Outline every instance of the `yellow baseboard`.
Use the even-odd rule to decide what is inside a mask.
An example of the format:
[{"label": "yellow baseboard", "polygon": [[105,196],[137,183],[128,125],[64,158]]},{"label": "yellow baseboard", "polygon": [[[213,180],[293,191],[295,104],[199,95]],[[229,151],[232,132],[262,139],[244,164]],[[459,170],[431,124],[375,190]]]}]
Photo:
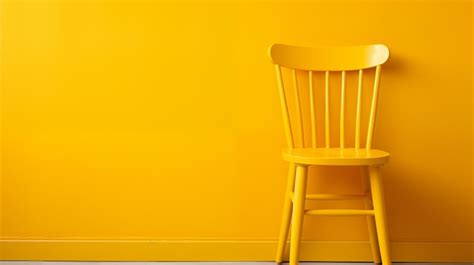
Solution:
[{"label": "yellow baseboard", "polygon": [[[199,241],[191,240],[173,241],[151,240],[19,240],[2,239],[0,243],[0,260],[66,260],[135,261],[273,261],[276,247],[276,241]],[[391,245],[393,261],[404,262],[474,262],[474,242],[392,242]],[[361,241],[333,242],[311,241],[302,242],[301,260],[308,261],[371,261],[371,256],[369,243]]]}]

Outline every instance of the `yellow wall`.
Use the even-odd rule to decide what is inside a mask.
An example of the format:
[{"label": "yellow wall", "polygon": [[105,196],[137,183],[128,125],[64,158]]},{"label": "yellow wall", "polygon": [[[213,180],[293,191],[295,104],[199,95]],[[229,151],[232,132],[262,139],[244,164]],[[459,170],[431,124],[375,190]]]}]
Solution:
[{"label": "yellow wall", "polygon": [[[473,233],[472,80],[472,3],[468,1],[432,1],[311,2],[271,1],[262,2],[168,1],[3,1],[1,7],[1,91],[2,99],[0,244],[3,257],[15,259],[45,257],[86,259],[89,252],[66,254],[43,245],[50,240],[71,240],[63,242],[96,242],[100,239],[110,242],[142,240],[168,240],[172,242],[224,242],[215,249],[231,245],[223,253],[176,254],[175,259],[272,259],[278,230],[287,168],[279,153],[284,141],[274,71],[267,55],[267,47],[274,42],[308,45],[384,43],[391,49],[391,57],[384,71],[374,146],[392,152],[390,164],[384,168],[390,236],[396,246],[394,258],[400,260],[466,260],[472,250]],[[363,218],[310,218],[305,223],[305,240],[315,242],[367,241],[366,226]],[[360,189],[357,178],[315,178],[319,186],[312,189],[354,191]],[[119,260],[135,250],[139,259],[165,259],[180,247],[159,254],[145,251],[126,247],[108,258]],[[260,254],[238,249],[239,242],[269,243]],[[329,246],[328,260],[341,258],[335,247]],[[40,247],[25,247],[24,242],[39,243]],[[418,253],[413,248],[425,246],[427,253]],[[359,259],[365,259],[369,252],[365,251]]]}]

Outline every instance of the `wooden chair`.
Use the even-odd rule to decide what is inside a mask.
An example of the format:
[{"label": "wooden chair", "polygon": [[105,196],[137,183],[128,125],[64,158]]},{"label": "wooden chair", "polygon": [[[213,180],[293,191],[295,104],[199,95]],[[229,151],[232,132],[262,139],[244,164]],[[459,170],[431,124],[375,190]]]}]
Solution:
[{"label": "wooden chair", "polygon": [[[284,210],[277,249],[276,262],[282,262],[291,220],[290,265],[298,265],[302,227],[304,215],[328,215],[332,216],[365,215],[369,226],[369,235],[374,261],[386,265],[391,264],[388,241],[380,167],[388,161],[389,153],[380,150],[372,149],[372,143],[377,106],[377,101],[381,72],[381,66],[389,58],[389,49],[383,45],[376,45],[310,48],[275,44],[269,48],[270,57],[275,65],[279,89],[281,106],[288,148],[283,151],[283,159],[290,163],[287,188],[284,205]],[[364,195],[314,194],[306,194],[307,174],[309,166],[359,166],[363,175],[368,171],[370,186]],[[330,76],[336,74],[341,76],[339,126],[339,147],[331,147],[330,106]],[[366,209],[329,209],[305,210],[305,200],[333,200],[363,199],[366,203]],[[363,75],[374,72],[374,77],[366,137],[365,146],[361,142],[361,118],[363,82]],[[324,144],[318,142],[315,92],[314,77],[320,74],[324,80],[324,99]],[[350,73],[358,76],[357,87],[350,87],[357,90],[355,113],[348,115],[346,109],[346,76]],[[303,108],[299,78],[302,74],[306,75],[309,101],[309,124],[305,124],[303,117]],[[355,118],[354,133],[354,147],[349,147],[346,143],[346,118]],[[282,68],[292,80],[292,90],[286,88]],[[289,91],[293,92],[292,111],[290,111],[288,96]],[[311,133],[310,137],[305,137],[305,129]]]}]

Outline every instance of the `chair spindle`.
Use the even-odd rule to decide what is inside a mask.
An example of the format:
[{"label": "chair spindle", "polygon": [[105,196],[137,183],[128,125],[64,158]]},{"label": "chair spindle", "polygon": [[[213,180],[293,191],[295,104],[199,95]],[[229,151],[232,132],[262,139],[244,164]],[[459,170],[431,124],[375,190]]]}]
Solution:
[{"label": "chair spindle", "polygon": [[297,111],[297,117],[299,125],[299,130],[298,130],[301,146],[299,146],[303,148],[305,147],[304,134],[303,122],[302,111],[300,95],[298,85],[297,77],[297,73],[295,69],[292,69],[292,73],[294,85],[295,99],[295,104]]},{"label": "chair spindle", "polygon": [[329,112],[329,71],[326,71],[325,74],[325,142],[326,148],[329,148],[330,146],[330,127],[329,129],[330,124],[329,117],[330,119]]},{"label": "chair spindle", "polygon": [[309,70],[311,71],[308,71],[309,89],[310,106],[311,124],[312,148],[317,148],[317,139],[316,120],[316,113],[314,99],[313,77],[313,71]]},{"label": "chair spindle", "polygon": [[344,133],[345,127],[344,129],[345,118],[344,114],[345,110],[345,91],[346,75],[346,71],[342,71],[341,74],[341,97],[340,116],[340,148],[344,148],[345,143],[344,139],[345,137]]},{"label": "chair spindle", "polygon": [[371,106],[367,136],[366,145],[366,149],[369,150],[371,149],[375,120],[377,106],[378,90],[380,79],[381,65],[377,65],[376,67],[374,84],[373,89],[372,99],[371,102]]},{"label": "chair spindle", "polygon": [[284,86],[282,74],[280,65],[276,64],[275,65],[279,90],[280,100],[281,109],[282,109],[283,118],[285,133],[288,147],[290,148],[294,148],[293,134],[292,132],[289,114],[285,91]]},{"label": "chair spindle", "polygon": [[361,112],[361,102],[362,90],[363,70],[361,69],[359,70],[358,79],[358,83],[357,98],[356,117],[355,139],[355,149],[359,149],[360,147],[360,132]]}]

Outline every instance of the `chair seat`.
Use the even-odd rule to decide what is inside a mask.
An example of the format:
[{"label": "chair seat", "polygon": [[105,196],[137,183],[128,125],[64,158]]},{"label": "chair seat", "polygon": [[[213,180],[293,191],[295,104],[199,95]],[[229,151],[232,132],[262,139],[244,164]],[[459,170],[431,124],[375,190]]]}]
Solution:
[{"label": "chair seat", "polygon": [[387,162],[390,155],[389,153],[381,150],[371,149],[372,150],[349,148],[294,148],[292,149],[286,149],[282,151],[284,161],[300,164],[311,165],[337,165],[341,166],[370,165],[381,165]]}]

